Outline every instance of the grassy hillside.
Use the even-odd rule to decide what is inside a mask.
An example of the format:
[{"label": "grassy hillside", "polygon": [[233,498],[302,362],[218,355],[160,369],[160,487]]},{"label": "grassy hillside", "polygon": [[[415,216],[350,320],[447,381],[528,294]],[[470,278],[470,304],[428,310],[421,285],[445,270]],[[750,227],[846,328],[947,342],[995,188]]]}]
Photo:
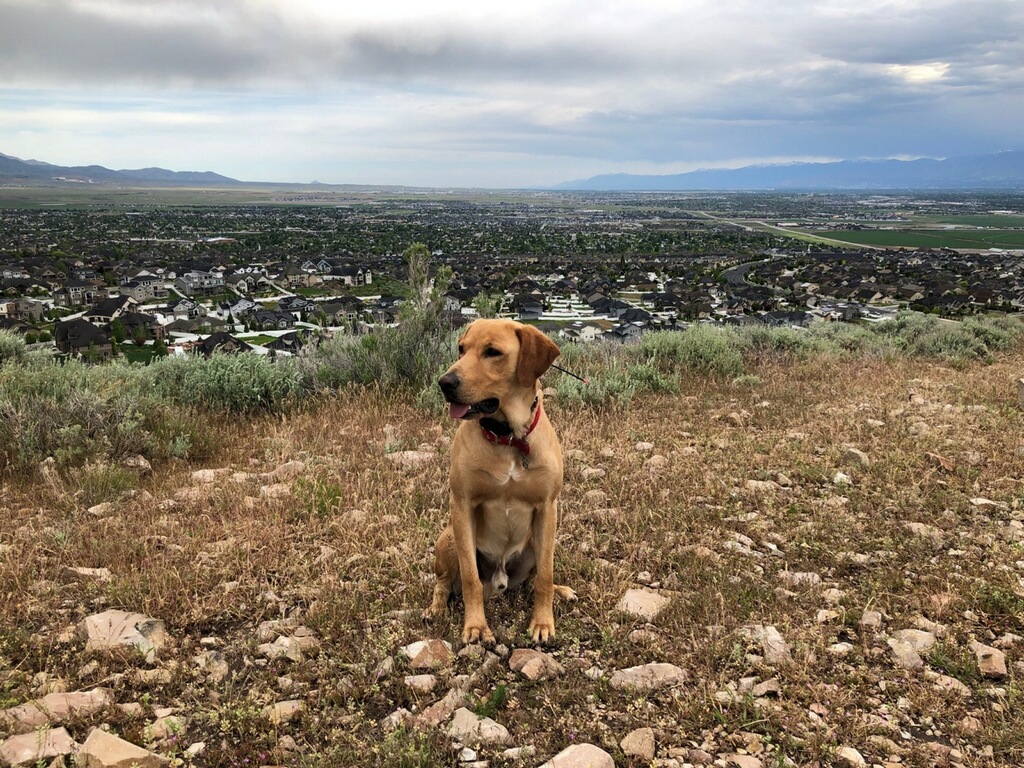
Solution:
[{"label": "grassy hillside", "polygon": [[[619,741],[636,728],[651,727],[662,766],[749,757],[764,765],[838,765],[837,749],[854,748],[871,764],[899,757],[904,765],[1017,765],[1023,762],[1024,594],[1024,417],[1014,383],[1024,371],[1024,350],[1017,342],[973,360],[872,353],[827,354],[790,345],[745,347],[738,370],[713,370],[663,350],[647,359],[652,371],[619,382],[630,394],[588,400],[566,385],[545,404],[568,456],[555,578],[579,592],[579,602],[556,604],[558,640],[548,651],[565,669],[553,679],[533,681],[458,644],[461,603],[450,621],[425,629],[418,619],[432,586],[432,542],[447,520],[447,453],[455,424],[396,390],[352,388],[311,394],[287,407],[202,416],[202,450],[153,454],[152,472],[123,465],[124,451],[108,451],[109,460],[69,457],[30,471],[8,466],[0,501],[0,708],[22,704],[52,690],[110,689],[116,704],[71,719],[65,727],[79,742],[101,721],[128,740],[190,765],[456,765],[459,754],[441,727],[388,727],[381,722],[401,707],[418,714],[476,672],[463,703],[509,728],[510,743],[477,750],[494,765],[537,765],[572,743],[597,743],[624,765],[648,764],[624,754]],[[110,608],[139,612],[164,621],[169,640],[150,663],[139,653],[113,656],[88,650],[77,628],[84,617]],[[527,590],[488,604],[492,627],[507,651],[526,647],[531,596]],[[439,661],[432,692],[416,692],[404,680],[416,671],[398,649],[429,637],[450,641],[457,655]],[[686,672],[682,683],[649,693],[612,688],[614,671],[649,662],[670,662]],[[669,601],[649,623],[619,611],[616,604],[629,588],[653,589]],[[918,669],[900,668],[890,644],[907,628],[934,635]],[[983,677],[972,642],[999,646],[1006,656],[1006,677]],[[615,370],[615,359],[566,353],[600,385]],[[785,644],[777,659],[751,633],[755,625],[776,627]],[[275,723],[265,706],[292,701],[296,717]],[[499,756],[509,746],[536,748],[521,764]],[[280,636],[292,659],[259,647]],[[196,420],[199,412],[177,405],[178,420]],[[10,397],[12,362],[0,372]],[[106,567],[110,576],[72,570]],[[0,718],[0,738],[15,729]]]}]

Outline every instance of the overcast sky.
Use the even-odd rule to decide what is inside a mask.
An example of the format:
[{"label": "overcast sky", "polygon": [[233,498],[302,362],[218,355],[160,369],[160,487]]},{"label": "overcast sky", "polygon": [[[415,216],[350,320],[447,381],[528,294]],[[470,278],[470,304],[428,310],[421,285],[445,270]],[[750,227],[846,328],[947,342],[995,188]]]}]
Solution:
[{"label": "overcast sky", "polygon": [[765,162],[896,157],[941,157],[1024,148],[1024,0],[554,0],[495,3],[446,0],[344,2],[301,0],[0,0],[0,153],[68,165],[94,163],[116,168],[159,166],[176,170],[213,170],[241,180],[500,187],[538,186],[610,172],[664,173]]}]

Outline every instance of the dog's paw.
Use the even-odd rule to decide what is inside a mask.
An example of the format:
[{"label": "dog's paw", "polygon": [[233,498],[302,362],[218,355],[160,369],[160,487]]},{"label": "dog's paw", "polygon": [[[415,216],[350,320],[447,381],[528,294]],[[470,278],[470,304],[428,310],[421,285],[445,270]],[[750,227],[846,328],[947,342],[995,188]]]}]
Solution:
[{"label": "dog's paw", "polygon": [[562,585],[554,585],[554,594],[560,599],[569,602],[575,602],[578,598],[577,593],[570,587]]},{"label": "dog's paw", "polygon": [[534,643],[544,644],[553,640],[555,636],[555,629],[553,620],[538,620],[534,619],[530,625],[530,632]]},{"label": "dog's paw", "polygon": [[496,642],[495,636],[486,624],[479,626],[473,626],[465,625],[462,636],[463,643],[467,644],[480,643],[486,646],[493,646]]}]

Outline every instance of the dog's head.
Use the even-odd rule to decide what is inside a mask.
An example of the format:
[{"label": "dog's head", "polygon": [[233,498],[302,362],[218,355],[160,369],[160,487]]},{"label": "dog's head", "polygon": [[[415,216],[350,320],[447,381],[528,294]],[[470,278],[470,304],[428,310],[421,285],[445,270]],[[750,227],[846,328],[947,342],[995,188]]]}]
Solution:
[{"label": "dog's head", "polygon": [[537,379],[547,370],[559,354],[558,346],[536,328],[505,319],[480,319],[469,325],[459,340],[459,358],[439,380],[439,385],[449,405],[452,418],[463,419],[493,414],[499,410],[518,410],[524,401],[529,405],[535,396]]}]

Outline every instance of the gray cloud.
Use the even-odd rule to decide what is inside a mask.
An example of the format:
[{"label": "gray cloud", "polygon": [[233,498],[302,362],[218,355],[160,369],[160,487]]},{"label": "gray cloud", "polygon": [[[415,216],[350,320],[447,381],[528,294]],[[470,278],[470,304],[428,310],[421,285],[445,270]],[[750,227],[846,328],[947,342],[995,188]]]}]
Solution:
[{"label": "gray cloud", "polygon": [[[375,147],[424,153],[518,158],[545,172],[554,160],[610,166],[705,164],[753,157],[953,154],[957,146],[982,151],[1020,145],[1016,135],[1024,101],[1024,5],[1014,0],[975,0],[971,3],[913,0],[793,0],[783,5],[741,0],[679,3],[659,10],[613,2],[564,0],[521,15],[438,14],[420,19],[320,16],[301,4],[260,0],[211,3],[198,0],[0,0],[0,67],[10,96],[5,120],[25,120],[20,133],[0,129],[0,143],[24,136],[50,137],[69,126],[93,125],[74,99],[126,116],[148,99],[156,103],[151,119],[180,127],[183,115],[209,115],[207,132],[255,126],[284,145],[320,141],[325,158]],[[204,134],[197,119],[188,135],[193,146],[231,147],[222,135]],[[142,141],[147,124],[133,121]]]}]

